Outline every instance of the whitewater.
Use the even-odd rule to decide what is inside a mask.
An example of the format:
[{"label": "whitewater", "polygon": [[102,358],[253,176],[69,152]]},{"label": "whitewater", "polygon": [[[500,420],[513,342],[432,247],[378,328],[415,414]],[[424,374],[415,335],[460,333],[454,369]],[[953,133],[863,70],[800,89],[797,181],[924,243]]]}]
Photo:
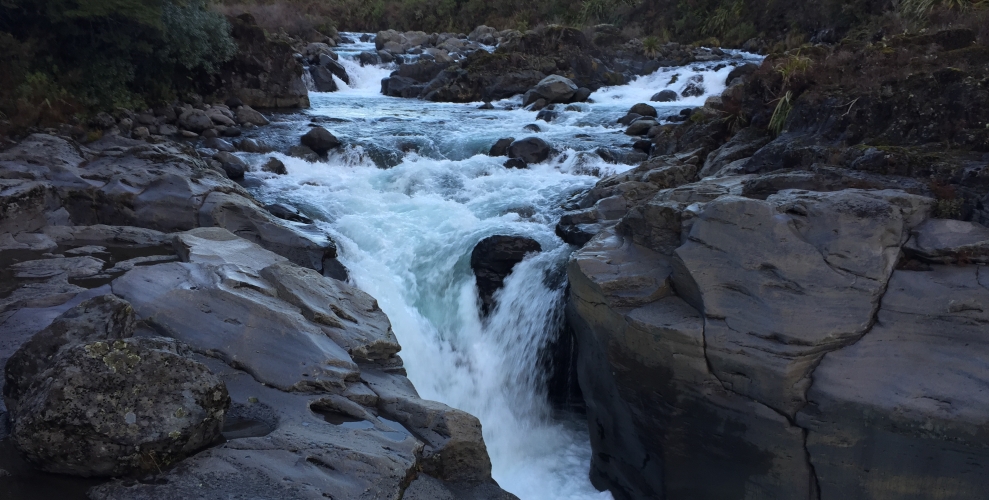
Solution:
[{"label": "whitewater", "polygon": [[[679,91],[691,75],[704,75],[705,95],[670,103],[653,103],[662,117],[703,104],[708,96],[720,94],[731,67],[717,68],[714,63],[700,63],[683,68],[666,68],[622,86],[601,89],[590,96],[593,102],[557,107],[559,115],[552,123],[534,120],[537,113],[521,109],[520,97],[493,103],[495,110],[478,110],[479,104],[448,104],[381,96],[380,83],[394,66],[360,66],[353,58],[374,44],[354,43],[337,48],[351,81],[349,85],[337,80],[340,92],[310,94],[312,107],[303,114],[279,115],[263,138],[277,146],[286,146],[314,124],[327,128],[346,145],[318,164],[278,154],[289,174],[279,176],[256,171],[250,174],[255,196],[264,203],[285,202],[302,210],[334,238],[352,282],[375,298],[392,323],[409,376],[423,398],[437,400],[479,417],[496,482],[522,499],[611,499],[610,493],[596,491],[588,479],[591,450],[585,422],[579,416],[553,410],[548,401],[539,355],[562,325],[565,287],[564,265],[574,249],[556,237],[554,229],[567,199],[593,186],[602,177],[635,167],[605,162],[595,151],[603,147],[619,154],[631,151],[631,139],[616,122],[630,107],[667,88]],[[537,240],[544,250],[519,264],[496,297],[498,305],[487,318],[480,317],[477,293],[469,263],[471,251],[480,240],[493,235],[519,235]],[[559,152],[547,161],[524,170],[503,168],[505,159],[485,155],[496,140],[507,137],[522,138],[540,136]],[[245,155],[250,162],[260,164],[267,156]],[[539,133],[523,129],[536,123]]]}]

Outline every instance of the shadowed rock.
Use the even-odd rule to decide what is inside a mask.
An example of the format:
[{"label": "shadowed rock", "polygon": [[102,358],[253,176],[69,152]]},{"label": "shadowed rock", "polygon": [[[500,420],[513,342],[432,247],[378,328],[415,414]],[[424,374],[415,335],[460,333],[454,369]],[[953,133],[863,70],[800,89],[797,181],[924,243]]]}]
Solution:
[{"label": "shadowed rock", "polygon": [[532,239],[518,236],[491,236],[480,241],[474,248],[471,254],[471,266],[476,278],[481,304],[482,314],[487,315],[494,306],[494,295],[496,291],[502,288],[505,279],[511,272],[515,265],[522,261],[529,253],[541,252],[541,245]]}]

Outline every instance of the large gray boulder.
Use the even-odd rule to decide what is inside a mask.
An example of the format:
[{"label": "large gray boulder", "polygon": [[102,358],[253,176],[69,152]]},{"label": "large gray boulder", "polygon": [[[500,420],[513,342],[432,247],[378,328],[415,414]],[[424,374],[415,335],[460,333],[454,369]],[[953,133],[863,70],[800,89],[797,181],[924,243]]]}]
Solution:
[{"label": "large gray boulder", "polygon": [[134,313],[128,304],[112,296],[103,296],[85,302],[65,313],[18,350],[5,367],[5,398],[12,422],[12,436],[18,448],[29,461],[46,471],[85,476],[112,476],[152,470],[190,455],[218,438],[229,399],[225,387],[205,366],[189,358],[190,350],[172,340],[157,338],[133,338]]},{"label": "large gray boulder", "polygon": [[315,151],[317,154],[324,155],[330,150],[338,147],[342,144],[334,135],[322,127],[315,127],[301,137],[301,144]]},{"label": "large gray boulder", "polygon": [[508,157],[521,160],[528,164],[540,163],[548,158],[551,151],[550,146],[543,140],[537,137],[530,137],[512,142],[507,151]]},{"label": "large gray boulder", "polygon": [[267,125],[270,123],[268,119],[264,117],[261,113],[246,105],[242,105],[236,109],[236,118],[239,124],[243,125],[248,124],[259,126]]},{"label": "large gray boulder", "polygon": [[312,65],[308,69],[316,91],[321,92],[335,92],[340,89],[333,78],[333,72],[328,68],[321,65]]},{"label": "large gray boulder", "polygon": [[549,103],[565,103],[570,101],[578,89],[577,85],[569,79],[558,75],[550,75],[539,82],[533,89],[534,92],[543,98]]},{"label": "large gray boulder", "polygon": [[205,111],[189,108],[179,116],[178,121],[179,126],[186,130],[200,134],[209,129],[214,128],[213,120],[207,115]]},{"label": "large gray boulder", "polygon": [[811,470],[803,456],[803,432],[776,411],[725,388],[708,368],[705,352],[705,321],[703,315],[674,293],[670,278],[670,258],[626,242],[612,230],[604,230],[571,258],[568,267],[571,288],[567,316],[575,332],[578,356],[576,370],[585,399],[592,447],[591,480],[598,488],[611,489],[632,498],[744,498],[748,492],[768,498],[811,498]]}]

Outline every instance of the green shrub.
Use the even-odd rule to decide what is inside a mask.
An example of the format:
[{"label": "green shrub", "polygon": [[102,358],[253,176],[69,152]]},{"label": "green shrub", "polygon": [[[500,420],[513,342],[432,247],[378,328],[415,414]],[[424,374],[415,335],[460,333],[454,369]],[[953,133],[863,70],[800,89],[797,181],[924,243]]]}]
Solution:
[{"label": "green shrub", "polygon": [[182,4],[169,2],[164,5],[162,16],[163,22],[163,38],[168,51],[168,59],[175,64],[187,70],[203,70],[209,73],[215,73],[221,63],[230,59],[236,51],[236,46],[229,35],[230,27],[226,20],[212,11],[208,10],[204,0],[187,0]]},{"label": "green shrub", "polygon": [[642,39],[642,45],[644,54],[649,57],[655,57],[658,55],[660,47],[660,40],[655,36],[649,36]]},{"label": "green shrub", "polygon": [[[134,108],[144,106],[154,100],[192,91],[236,52],[229,25],[223,17],[212,11],[206,0],[5,0],[0,3],[0,31],[5,33],[1,45],[17,44],[29,52],[28,61],[16,79],[0,79],[0,95],[10,95],[12,89],[18,89],[18,100],[38,105],[51,104],[54,99],[77,103],[92,110],[104,110],[119,106]],[[44,92],[32,90],[41,88],[49,89]]]}]

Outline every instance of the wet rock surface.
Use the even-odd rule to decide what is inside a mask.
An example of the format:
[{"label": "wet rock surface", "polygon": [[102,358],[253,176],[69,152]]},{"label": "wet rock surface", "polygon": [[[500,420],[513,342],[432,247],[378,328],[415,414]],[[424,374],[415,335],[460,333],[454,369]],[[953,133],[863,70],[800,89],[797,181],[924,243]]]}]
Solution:
[{"label": "wet rock surface", "polygon": [[232,495],[272,498],[398,498],[411,486],[437,497],[511,499],[491,478],[491,468],[477,418],[441,404],[422,400],[408,381],[390,323],[373,298],[346,283],[321,275],[327,266],[340,273],[332,241],[308,223],[274,216],[220,172],[177,145],[151,145],[116,139],[84,146],[50,136],[36,135],[0,153],[1,175],[13,188],[10,200],[36,200],[9,206],[0,241],[0,364],[5,365],[4,404],[0,406],[0,444],[12,443],[35,466],[64,474],[119,477],[102,485],[80,481],[59,491],[88,491],[90,499],[217,498]]},{"label": "wet rock surface", "polygon": [[486,315],[492,310],[495,304],[494,295],[503,285],[505,280],[515,266],[528,255],[543,250],[538,242],[528,238],[498,235],[489,237],[482,240],[476,245],[471,254],[470,264],[476,278],[480,297],[482,313]]}]

